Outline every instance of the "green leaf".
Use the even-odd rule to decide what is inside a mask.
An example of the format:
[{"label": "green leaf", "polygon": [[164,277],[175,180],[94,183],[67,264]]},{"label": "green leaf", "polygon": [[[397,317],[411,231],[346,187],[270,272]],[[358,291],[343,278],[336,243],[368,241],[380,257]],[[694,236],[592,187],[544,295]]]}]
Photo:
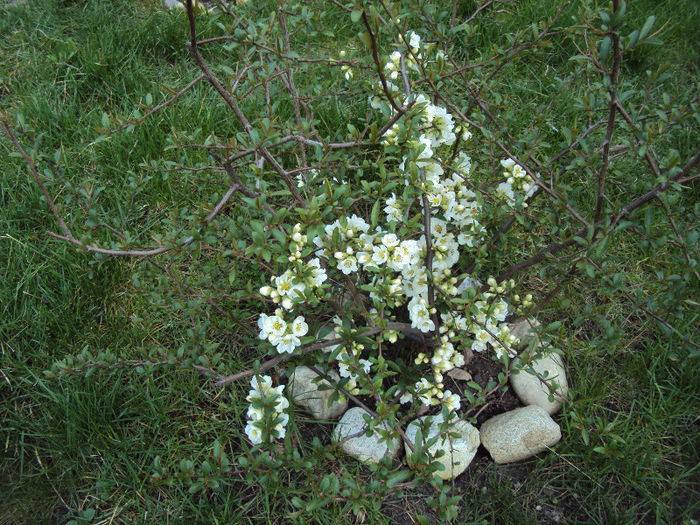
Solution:
[{"label": "green leaf", "polygon": [[646,36],[647,36],[653,25],[655,21],[655,15],[654,17],[653,15],[648,17],[639,34],[639,39],[644,40]]},{"label": "green leaf", "polygon": [[601,43],[599,55],[600,61],[604,63],[607,59],[609,55],[611,46],[611,38],[608,36],[606,36]]},{"label": "green leaf", "polygon": [[357,23],[360,19],[362,15],[362,11],[360,10],[353,10],[350,16],[353,23]]},{"label": "green leaf", "polygon": [[377,226],[378,222],[378,217],[380,208],[380,204],[381,202],[378,198],[373,205],[370,218],[371,218],[371,226],[373,230]]},{"label": "green leaf", "polygon": [[392,475],[387,478],[386,485],[389,489],[390,488],[399,483],[407,479],[412,475],[411,471],[406,470],[402,470],[392,474]]}]

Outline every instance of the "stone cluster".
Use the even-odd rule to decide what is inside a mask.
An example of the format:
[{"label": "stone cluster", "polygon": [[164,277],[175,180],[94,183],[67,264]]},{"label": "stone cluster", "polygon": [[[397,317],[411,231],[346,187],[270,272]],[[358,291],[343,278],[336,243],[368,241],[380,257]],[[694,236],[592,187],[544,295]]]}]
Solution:
[{"label": "stone cluster", "polygon": [[[444,420],[442,414],[421,417],[408,424],[405,431],[405,451],[408,465],[414,468],[414,451],[419,428],[422,436],[421,449],[426,450],[428,455],[440,464],[437,475],[446,480],[454,479],[466,469],[474,457],[479,446],[483,445],[497,464],[521,461],[553,447],[561,438],[561,429],[551,416],[560,410],[568,391],[568,384],[562,356],[554,350],[540,345],[535,330],[539,325],[536,321],[525,319],[512,324],[510,328],[527,347],[512,363],[510,381],[512,389],[525,406],[495,416],[484,422],[479,429],[453,414],[449,420],[449,434],[440,433]],[[394,429],[372,423],[372,415],[359,406],[348,410],[348,401],[343,395],[329,403],[334,391],[325,379],[308,367],[300,366],[290,376],[289,387],[294,403],[308,410],[315,419],[328,421],[342,417],[334,429],[332,439],[339,444],[344,452],[364,463],[377,463],[387,457],[393,459],[400,449],[401,441],[398,437],[387,439]],[[326,376],[335,381],[340,380],[336,372],[330,370]],[[534,338],[536,344],[529,344]]]}]

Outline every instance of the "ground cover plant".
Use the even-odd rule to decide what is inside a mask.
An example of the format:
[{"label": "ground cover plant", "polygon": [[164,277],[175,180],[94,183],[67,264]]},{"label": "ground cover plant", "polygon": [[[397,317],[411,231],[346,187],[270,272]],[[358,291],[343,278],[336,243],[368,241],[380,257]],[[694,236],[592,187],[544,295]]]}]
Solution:
[{"label": "ground cover plant", "polygon": [[[4,21],[2,96],[2,253],[7,263],[2,292],[3,521],[122,520],[414,522],[452,519],[462,522],[683,522],[697,518],[697,259],[698,91],[695,17],[680,22],[671,16],[680,3],[490,2],[256,3],[165,12],[156,4],[96,2],[13,6]],[[515,313],[542,320],[540,336],[564,353],[574,386],[560,417],[564,440],[549,454],[519,465],[495,467],[484,453],[452,484],[432,478],[436,466],[416,452],[424,468],[411,472],[398,461],[369,468],[353,463],[327,444],[331,426],[318,426],[283,401],[283,367],[296,362],[341,369],[339,392],[387,420],[396,433],[422,407],[480,421],[506,399],[512,341],[503,322]],[[442,375],[461,366],[469,349],[474,381],[466,386]]]}]

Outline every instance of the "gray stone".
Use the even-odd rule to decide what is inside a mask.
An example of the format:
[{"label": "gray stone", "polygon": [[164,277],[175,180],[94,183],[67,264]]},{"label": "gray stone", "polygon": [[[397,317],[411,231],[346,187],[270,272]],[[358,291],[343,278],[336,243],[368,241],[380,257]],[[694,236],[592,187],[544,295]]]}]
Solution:
[{"label": "gray stone", "polygon": [[[323,390],[319,390],[320,385],[330,386],[327,380],[316,379],[320,376],[315,372],[306,366],[299,366],[295,370],[290,379],[289,384],[289,388],[294,403],[309,410],[315,419],[324,420],[336,419],[347,410],[348,402],[346,398],[341,394],[340,400],[333,401],[329,406],[328,401],[335,390],[331,388]],[[331,370],[327,375],[334,381],[338,382],[340,378],[336,372]]]},{"label": "gray stone", "polygon": [[[360,432],[364,432],[343,442],[341,446],[344,452],[364,463],[377,463],[385,457],[394,458],[399,449],[400,443],[399,438],[392,439],[387,443],[375,429],[370,437],[365,436],[368,426],[363,417],[368,413],[360,407],[353,407],[345,413],[333,431],[332,440],[336,443]],[[389,430],[385,423],[384,429]]]},{"label": "gray stone", "polygon": [[561,432],[559,427],[544,409],[536,405],[531,405],[500,414],[489,419],[481,426],[480,433],[481,442],[497,464],[511,463],[528,458],[553,446],[561,439]]},{"label": "gray stone", "polygon": [[477,279],[467,275],[459,284],[457,287],[458,294],[460,294],[467,289],[471,287],[476,288],[481,287],[481,282]]},{"label": "gray stone", "polygon": [[[428,448],[428,453],[434,457],[441,449],[445,454],[436,460],[443,465],[445,469],[435,472],[439,477],[445,480],[454,479],[464,471],[473,459],[480,443],[479,431],[465,420],[457,419],[452,422],[450,432],[459,435],[450,439],[447,435],[441,436],[433,445]],[[427,421],[430,425],[426,437],[424,433],[424,443],[438,435],[439,427],[444,421],[441,413],[435,416],[424,416],[411,422],[406,429],[406,436],[412,445],[415,444],[416,434],[423,421]],[[410,458],[412,453],[410,448],[406,443],[405,447],[407,458]]]},{"label": "gray stone", "polygon": [[168,9],[177,8],[184,8],[184,4],[178,0],[164,0],[164,7]]},{"label": "gray stone", "polygon": [[537,337],[537,334],[532,330],[542,325],[535,319],[522,318],[508,324],[511,334],[520,340],[519,347],[526,346],[533,339]]},{"label": "gray stone", "polygon": [[[568,384],[561,356],[553,352],[549,352],[528,362],[527,355],[518,356],[511,364],[511,370],[519,370],[518,374],[511,374],[510,379],[511,385],[514,391],[523,404],[540,406],[547,411],[550,415],[555,413],[560,409],[568,391]],[[536,376],[527,370],[534,369]],[[554,400],[548,400],[551,393]]]}]

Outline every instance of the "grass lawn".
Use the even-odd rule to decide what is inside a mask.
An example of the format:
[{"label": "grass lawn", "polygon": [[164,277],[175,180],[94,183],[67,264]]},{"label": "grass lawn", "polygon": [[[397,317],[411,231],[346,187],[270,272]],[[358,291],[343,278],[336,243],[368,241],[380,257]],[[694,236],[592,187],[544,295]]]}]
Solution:
[{"label": "grass lawn", "polygon": [[[247,382],[218,387],[188,366],[145,366],[146,361],[177,361],[219,355],[196,363],[233,373],[264,357],[256,345],[256,302],[250,291],[262,280],[255,266],[203,248],[180,252],[168,263],[168,280],[148,261],[87,254],[46,234],[58,228],[45,200],[7,137],[0,135],[0,523],[280,523],[287,522],[358,523],[414,523],[418,514],[438,519],[426,502],[431,489],[410,487],[386,496],[365,489],[377,473],[326,447],[332,427],[315,423],[301,410],[292,415],[286,443],[299,453],[274,469],[256,462],[244,440]],[[482,448],[466,472],[454,482],[452,492],[461,496],[459,523],[696,523],[700,518],[699,420],[700,400],[699,352],[685,341],[699,341],[699,281],[690,279],[682,304],[666,304],[657,291],[688,269],[674,244],[646,242],[633,230],[623,231],[608,258],[607,275],[620,274],[631,290],[645,294],[650,308],[671,313],[672,332],[635,307],[628,295],[611,293],[581,272],[537,316],[544,324],[563,321],[554,342],[565,353],[572,398],[557,417],[563,440],[550,452],[518,464],[496,466]],[[234,135],[240,129],[207,83],[199,83],[172,106],[133,128],[98,141],[107,114],[136,117],[134,107],[156,105],[200,75],[184,45],[189,31],[183,11],[164,12],[158,0],[30,0],[23,5],[0,7],[0,109],[17,124],[18,138],[37,159],[48,186],[70,224],[104,241],[113,227],[122,230],[136,246],[202,218],[220,196],[222,171],[202,169],[209,161],[202,150],[175,147],[186,139]],[[700,43],[700,5],[684,0],[634,1],[628,7],[631,26],[655,14],[663,45],[640,48],[622,68],[629,85],[643,84],[649,71],[667,70],[657,89],[675,98],[696,98]],[[554,86],[579,68],[573,43],[564,37],[541,55],[507,65],[501,100],[493,100],[491,111],[502,110],[512,136],[527,134],[539,106],[556,108],[555,129],[581,127],[574,105],[578,84],[561,91]],[[485,11],[460,49],[475,57],[522,27],[553,14],[554,1],[497,2]],[[307,48],[330,54],[359,46],[351,19],[329,2],[323,22],[335,36],[309,35]],[[312,510],[303,507],[331,472],[361,501],[360,518],[342,498]],[[329,132],[345,127],[365,106],[338,94],[318,117]],[[677,227],[687,239],[700,227],[696,180],[678,200]],[[698,148],[700,123],[691,121],[663,140],[683,155]],[[549,271],[529,272],[522,280],[544,297],[557,276]],[[621,199],[635,188],[634,172],[615,171]],[[84,372],[51,377],[43,374],[59,361]],[[527,237],[515,236],[499,249],[527,253]],[[671,230],[656,204],[647,227]],[[114,367],[85,367],[80,353],[88,361],[115,358]],[[294,107],[280,103],[275,118],[294,119]],[[459,16],[469,16],[478,2],[460,2]],[[211,49],[208,59],[226,64],[226,51]],[[216,24],[203,25],[202,38],[219,34]],[[263,12],[270,2],[257,2],[240,8]],[[239,211],[236,220],[245,225],[251,218]],[[232,464],[223,469],[221,449]],[[698,260],[697,245],[687,256]],[[566,13],[575,16],[578,1]]]}]

